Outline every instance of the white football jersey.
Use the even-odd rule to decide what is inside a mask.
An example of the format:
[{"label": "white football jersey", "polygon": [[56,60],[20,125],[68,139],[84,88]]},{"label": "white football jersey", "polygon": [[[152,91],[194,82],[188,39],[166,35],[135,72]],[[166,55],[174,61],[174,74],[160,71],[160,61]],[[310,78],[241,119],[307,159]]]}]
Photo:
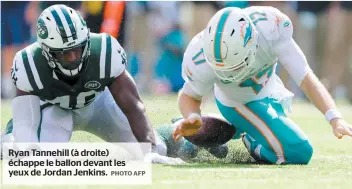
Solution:
[{"label": "white football jersey", "polygon": [[[184,92],[196,98],[206,95],[213,89],[216,97],[220,102],[227,106],[233,107],[247,103],[255,100],[259,100],[268,97],[274,98],[281,102],[292,99],[293,94],[285,88],[279,77],[275,73],[279,57],[284,56],[285,52],[286,44],[292,45],[292,34],[293,30],[291,21],[287,16],[275,8],[269,7],[261,7],[257,6],[244,9],[248,14],[248,16],[253,22],[259,35],[258,42],[258,48],[256,57],[255,68],[250,74],[246,81],[239,83],[220,80],[215,74],[213,69],[206,62],[203,52],[203,42],[202,44],[203,31],[192,39],[185,52],[182,66],[183,68],[183,77],[186,82],[183,89]],[[301,74],[290,74],[297,83],[301,82],[302,78],[309,70],[303,53],[298,54],[303,57],[297,65],[289,65],[288,67],[286,62],[284,66],[289,71],[298,72]]]}]

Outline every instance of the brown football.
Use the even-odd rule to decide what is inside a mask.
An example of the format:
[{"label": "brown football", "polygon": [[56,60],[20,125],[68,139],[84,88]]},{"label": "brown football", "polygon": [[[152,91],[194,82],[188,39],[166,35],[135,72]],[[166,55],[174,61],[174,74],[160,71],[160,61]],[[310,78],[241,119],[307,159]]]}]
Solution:
[{"label": "brown football", "polygon": [[196,134],[191,136],[185,136],[185,138],[194,144],[198,146],[208,147],[216,145],[221,145],[226,143],[233,138],[236,133],[236,130],[234,126],[233,126],[223,118],[220,117],[216,115],[202,115],[202,122],[203,122],[202,126]]}]

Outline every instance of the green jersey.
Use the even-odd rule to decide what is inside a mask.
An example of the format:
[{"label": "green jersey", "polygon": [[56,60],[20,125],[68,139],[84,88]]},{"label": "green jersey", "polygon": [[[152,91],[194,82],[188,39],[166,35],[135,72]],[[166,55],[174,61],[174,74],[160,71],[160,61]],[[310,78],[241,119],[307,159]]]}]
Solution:
[{"label": "green jersey", "polygon": [[87,60],[87,67],[82,72],[74,85],[70,85],[66,82],[59,79],[58,75],[49,67],[47,59],[43,55],[39,44],[36,42],[21,50],[15,56],[11,72],[12,78],[14,83],[19,90],[38,96],[41,100],[58,106],[65,109],[76,109],[85,107],[95,100],[95,98],[121,74],[125,70],[126,58],[125,51],[117,41],[117,40],[108,34],[104,33],[100,34],[90,33],[90,54]]}]

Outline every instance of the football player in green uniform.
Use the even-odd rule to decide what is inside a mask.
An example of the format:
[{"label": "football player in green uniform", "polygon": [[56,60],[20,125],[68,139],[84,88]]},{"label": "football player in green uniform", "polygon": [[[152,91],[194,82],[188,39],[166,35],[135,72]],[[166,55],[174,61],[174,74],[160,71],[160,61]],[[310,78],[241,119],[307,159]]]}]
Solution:
[{"label": "football player in green uniform", "polygon": [[12,70],[12,79],[17,88],[16,95],[12,102],[12,111],[13,119],[8,123],[4,138],[17,142],[68,142],[74,130],[82,130],[93,134],[109,142],[144,142],[151,143],[155,148],[155,135],[133,80],[129,73],[125,70],[126,62],[126,53],[115,38],[105,33],[98,34],[90,32],[85,22],[77,11],[64,5],[53,5],[42,12],[37,21],[37,41],[18,52],[14,58]]}]

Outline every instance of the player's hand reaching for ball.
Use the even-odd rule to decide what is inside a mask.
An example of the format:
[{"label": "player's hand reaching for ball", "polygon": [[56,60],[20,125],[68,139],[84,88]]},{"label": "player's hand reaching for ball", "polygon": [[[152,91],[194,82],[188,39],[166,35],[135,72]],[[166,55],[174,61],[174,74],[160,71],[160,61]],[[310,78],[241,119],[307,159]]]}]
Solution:
[{"label": "player's hand reaching for ball", "polygon": [[330,121],[332,122],[331,123],[333,130],[334,135],[339,139],[341,139],[344,135],[351,136],[352,138],[352,126],[349,124],[343,119],[334,119]]},{"label": "player's hand reaching for ball", "polygon": [[189,115],[188,118],[184,119],[181,120],[175,123],[176,125],[176,127],[173,133],[173,139],[176,141],[178,141],[181,137],[186,136],[191,136],[197,133],[200,128],[201,128],[202,124],[202,120],[200,115],[196,113],[193,113]]}]

